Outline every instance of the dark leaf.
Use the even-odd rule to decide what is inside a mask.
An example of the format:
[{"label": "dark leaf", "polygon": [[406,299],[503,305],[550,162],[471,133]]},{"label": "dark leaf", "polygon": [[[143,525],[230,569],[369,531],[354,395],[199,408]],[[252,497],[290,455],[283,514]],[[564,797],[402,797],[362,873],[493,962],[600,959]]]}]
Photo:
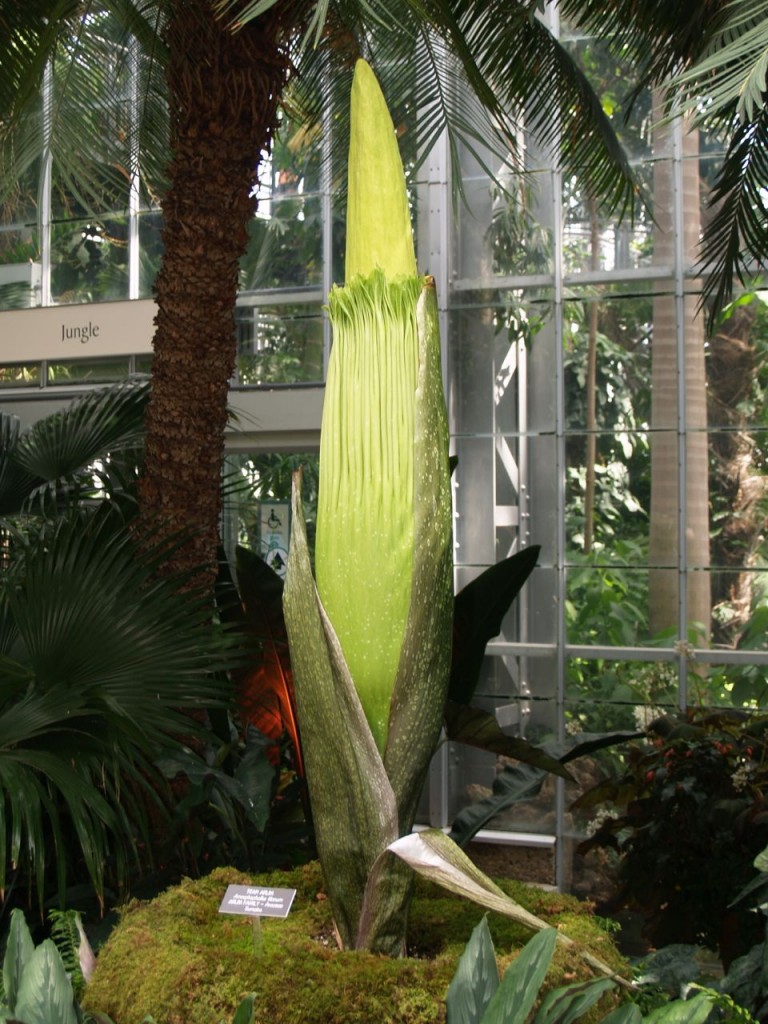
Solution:
[{"label": "dark leaf", "polygon": [[475,691],[486,646],[489,640],[500,633],[504,616],[535,566],[541,547],[535,544],[490,567],[460,591],[454,602],[454,631],[452,668],[448,694],[449,700],[468,705]]},{"label": "dark leaf", "polygon": [[631,733],[619,733],[599,736],[595,738],[583,741],[574,747],[559,759],[562,765],[568,763],[579,757],[591,754],[596,751],[635,739],[642,739],[647,735],[643,732],[635,732]]},{"label": "dark leaf", "polygon": [[492,795],[465,808],[458,814],[452,825],[450,836],[459,846],[465,846],[480,829],[502,811],[516,802],[533,798],[538,795],[547,773],[541,769],[522,763],[512,766],[508,766],[495,777]]},{"label": "dark leaf", "polygon": [[446,733],[449,740],[463,743],[501,755],[516,759],[569,780],[573,778],[559,761],[541,749],[521,738],[508,736],[502,731],[493,715],[480,709],[448,701],[446,709]]}]

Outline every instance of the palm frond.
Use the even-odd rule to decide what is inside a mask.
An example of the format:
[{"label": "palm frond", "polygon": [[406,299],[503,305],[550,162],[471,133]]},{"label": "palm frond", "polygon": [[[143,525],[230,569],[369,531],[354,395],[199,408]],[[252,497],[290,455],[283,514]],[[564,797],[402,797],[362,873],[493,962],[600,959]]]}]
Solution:
[{"label": "palm frond", "polygon": [[19,441],[15,456],[17,464],[31,474],[45,480],[55,480],[81,470],[100,456],[134,446],[143,440],[144,416],[148,395],[148,384],[122,384],[86,393],[79,397],[60,413],[38,420]]},{"label": "palm frond", "polygon": [[710,319],[714,319],[732,295],[735,278],[744,283],[750,275],[750,264],[764,265],[768,259],[768,236],[764,227],[768,221],[768,203],[765,192],[765,183],[768,179],[768,108],[763,107],[756,120],[737,125],[712,190],[709,202],[715,213],[704,234],[702,245],[701,269],[706,275],[703,296],[711,302]]},{"label": "palm frond", "polygon": [[103,891],[105,863],[121,872],[135,859],[134,838],[146,830],[147,807],[158,799],[149,782],[163,783],[152,763],[178,736],[196,736],[206,743],[209,734],[182,711],[228,705],[225,670],[237,663],[232,639],[211,622],[210,603],[194,593],[179,593],[178,580],[160,578],[157,571],[163,552],[140,549],[108,507],[97,513],[72,515],[29,535],[0,580],[3,648],[0,658],[0,850],[4,867],[0,871],[0,889],[5,883],[6,864],[16,864],[43,899],[46,874],[55,867],[61,892],[70,873],[74,848],[99,894]]},{"label": "palm frond", "polygon": [[[325,36],[318,47],[301,51],[296,57],[297,74],[286,103],[307,122],[322,125],[323,109],[332,133],[332,162],[339,168],[348,147],[347,99],[354,60],[364,55],[376,72],[401,137],[405,165],[415,173],[442,131],[446,131],[455,187],[461,188],[460,157],[467,150],[489,176],[499,180],[514,161],[517,133],[523,127],[533,132],[543,145],[558,146],[562,168],[579,176],[591,193],[603,201],[607,210],[628,208],[637,191],[628,161],[595,92],[569,52],[523,2],[490,5],[479,0],[403,0],[395,10],[377,1],[367,5],[377,17],[365,19],[358,4],[338,2],[328,12]],[[379,17],[388,23],[385,32],[378,27]]]},{"label": "palm frond", "polygon": [[0,516],[18,512],[40,481],[35,475],[24,470],[15,460],[21,436],[21,423],[16,417],[0,412]]},{"label": "palm frond", "polygon": [[[52,173],[58,216],[86,215],[127,207],[129,184],[138,179],[145,187],[145,196],[151,201],[162,187],[167,154],[168,124],[164,75],[165,51],[161,37],[163,0],[91,0],[87,3],[59,0],[15,17],[10,42],[0,43],[0,149],[3,171],[0,200],[41,161],[46,145],[53,153]],[[132,72],[138,71],[139,88],[133,91]]]},{"label": "palm frond", "polygon": [[214,673],[228,667],[229,641],[209,623],[210,610],[206,602],[192,594],[182,597],[176,593],[177,582],[155,576],[159,555],[140,558],[133,540],[124,531],[115,532],[109,516],[77,518],[61,522],[45,536],[45,543],[32,546],[12,569],[6,588],[8,605],[18,633],[16,659],[32,669],[39,691],[68,687],[74,704],[77,693],[88,695],[84,705],[124,716],[126,725],[138,726],[147,743],[157,742],[172,724],[185,721],[172,709],[220,705],[226,698]]},{"label": "palm frond", "polygon": [[576,176],[607,212],[628,210],[632,205],[637,189],[626,155],[593,87],[569,51],[529,9],[527,4],[505,5],[503,16],[496,6],[477,0],[461,0],[459,28],[465,35],[469,52],[473,54],[478,72],[494,90],[505,111],[520,112],[522,123],[543,145],[559,151],[560,166],[565,171]]},{"label": "palm frond", "polygon": [[591,0],[560,0],[560,15],[566,24],[609,41],[614,52],[623,54],[640,70],[641,87],[664,81],[700,56],[728,19],[727,5],[720,0],[682,0],[673,4],[664,0]]},{"label": "palm frond", "polygon": [[735,104],[737,117],[743,121],[754,121],[765,103],[766,85],[766,70],[768,66],[768,0],[733,0],[726,7],[728,20],[711,42],[699,60],[672,80],[671,89],[684,95],[682,108],[697,114],[699,123],[705,123],[714,117],[724,115],[730,119]]}]

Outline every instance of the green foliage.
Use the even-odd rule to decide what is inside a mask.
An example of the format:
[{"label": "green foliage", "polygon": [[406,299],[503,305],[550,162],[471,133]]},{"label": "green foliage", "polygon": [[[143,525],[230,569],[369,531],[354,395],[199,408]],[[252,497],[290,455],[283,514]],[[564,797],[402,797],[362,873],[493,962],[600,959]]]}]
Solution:
[{"label": "green foliage", "polygon": [[733,1000],[759,1020],[764,1020],[768,1011],[768,865],[768,846],[758,854],[754,861],[754,867],[758,873],[734,899],[733,905],[761,911],[763,919],[764,931],[762,941],[757,943],[746,953],[732,962],[720,984],[724,1000]]},{"label": "green foliage", "polygon": [[76,1002],[72,984],[59,949],[51,939],[46,939],[36,948],[22,912],[15,908],[11,914],[2,972],[2,997],[0,1001],[0,1021],[14,1021],[18,1024],[112,1024],[105,1014],[83,1014]]},{"label": "green foliage", "polygon": [[107,513],[94,516],[77,515],[48,525],[43,536],[18,552],[0,582],[0,856],[0,886],[22,877],[43,903],[55,879],[60,899],[78,862],[101,896],[107,867],[122,881],[136,854],[135,838],[145,829],[148,806],[161,807],[150,779],[163,791],[162,778],[153,764],[176,735],[202,735],[201,729],[179,709],[222,706],[227,698],[220,673],[232,660],[231,644],[223,632],[210,623],[209,605],[193,594],[179,595],[177,581],[156,576],[159,553],[140,556],[132,540]]},{"label": "green foliage", "polygon": [[624,774],[599,784],[574,802],[575,810],[608,805],[616,810],[580,848],[582,853],[596,846],[606,846],[620,852],[619,887],[611,905],[639,907],[645,917],[645,934],[656,947],[674,943],[695,943],[717,948],[726,963],[747,950],[757,937],[758,921],[755,916],[730,905],[743,885],[750,879],[752,861],[768,840],[768,819],[764,807],[768,785],[766,731],[768,720],[764,715],[722,710],[689,709],[684,717],[661,716],[649,726],[649,743],[629,747]]},{"label": "green foliage", "polygon": [[48,911],[48,916],[50,923],[50,936],[57,948],[74,990],[76,997],[81,994],[86,982],[81,965],[80,951],[84,936],[80,914],[72,910],[59,910],[54,908]]},{"label": "green foliage", "polygon": [[448,1024],[500,1024],[505,1020],[512,1024],[524,1024],[538,994],[553,954],[556,940],[556,932],[551,929],[543,930],[533,937],[506,972],[500,985],[493,944],[485,917],[475,929],[461,958],[446,996]]},{"label": "green foliage", "polygon": [[[500,983],[492,938],[485,917],[474,930],[460,959],[446,996],[447,1024],[554,1024],[567,1024],[582,1017],[598,1003],[603,994],[615,987],[610,978],[597,978],[553,988],[542,995],[542,987],[554,953],[557,933],[551,929],[540,932],[530,940],[508,968]],[[721,1012],[716,1019],[734,1024],[752,1022],[750,1014],[728,997],[713,989],[691,986],[697,993],[690,999],[672,999],[643,1016],[636,1003],[624,1003],[598,1019],[607,1024],[703,1024],[712,1014],[713,1008]]]},{"label": "green foliage", "polygon": [[[123,885],[136,869],[148,870],[155,854],[161,865],[194,872],[226,849],[231,857],[244,824],[260,824],[273,789],[274,771],[258,741],[231,739],[227,713],[232,691],[226,672],[253,655],[253,647],[236,650],[234,634],[211,616],[210,602],[159,573],[168,549],[138,548],[127,527],[135,511],[135,487],[141,448],[146,387],[131,385],[90,393],[24,432],[12,417],[0,418],[0,509],[8,540],[0,585],[0,884],[27,888],[41,903],[78,882],[90,881],[101,898],[105,885]],[[221,738],[188,716],[210,712],[221,725]]]}]

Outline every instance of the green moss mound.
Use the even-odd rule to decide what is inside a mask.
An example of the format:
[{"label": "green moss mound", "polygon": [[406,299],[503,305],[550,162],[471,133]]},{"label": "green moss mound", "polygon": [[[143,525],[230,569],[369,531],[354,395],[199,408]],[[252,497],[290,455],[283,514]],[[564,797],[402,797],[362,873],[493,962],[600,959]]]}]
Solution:
[{"label": "green moss mound", "polygon": [[[482,908],[418,881],[410,915],[409,946],[413,955],[400,960],[336,949],[333,924],[319,866],[314,863],[289,873],[278,872],[259,877],[257,884],[298,890],[288,919],[262,919],[257,929],[250,918],[219,914],[218,909],[228,884],[254,884],[254,878],[232,869],[219,869],[201,880],[187,880],[148,902],[133,901],[122,910],[120,922],[101,951],[84,1006],[109,1014],[117,1024],[139,1024],[148,1013],[160,1024],[216,1024],[229,1021],[244,994],[256,993],[256,1024],[434,1024],[445,1021],[444,996],[461,952],[483,913]],[[626,964],[589,906],[570,897],[507,881],[499,883],[514,899],[573,938],[620,973],[626,973]],[[489,923],[502,971],[532,933],[499,914],[490,914]],[[549,988],[590,974],[575,952],[558,948],[547,984]],[[619,998],[609,993],[594,1019],[601,1017]]]}]

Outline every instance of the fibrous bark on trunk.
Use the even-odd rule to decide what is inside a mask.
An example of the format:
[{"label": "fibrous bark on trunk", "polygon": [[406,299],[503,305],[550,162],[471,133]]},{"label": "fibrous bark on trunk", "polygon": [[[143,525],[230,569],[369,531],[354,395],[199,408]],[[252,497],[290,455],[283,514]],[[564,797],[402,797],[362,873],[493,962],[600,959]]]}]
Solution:
[{"label": "fibrous bark on trunk", "polygon": [[290,61],[280,43],[285,33],[283,5],[235,32],[213,16],[211,0],[171,0],[165,34],[169,49],[168,79],[170,114],[168,189],[162,201],[164,256],[154,290],[158,307],[147,424],[145,466],[140,492],[140,527],[164,538],[184,536],[184,542],[169,563],[169,571],[192,572],[195,583],[211,586],[215,575],[220,506],[220,471],[227,414],[227,396],[236,358],[235,311],[240,258],[248,243],[248,224],[255,211],[254,189],[261,152],[268,150],[276,124],[277,107],[287,79]]}]

